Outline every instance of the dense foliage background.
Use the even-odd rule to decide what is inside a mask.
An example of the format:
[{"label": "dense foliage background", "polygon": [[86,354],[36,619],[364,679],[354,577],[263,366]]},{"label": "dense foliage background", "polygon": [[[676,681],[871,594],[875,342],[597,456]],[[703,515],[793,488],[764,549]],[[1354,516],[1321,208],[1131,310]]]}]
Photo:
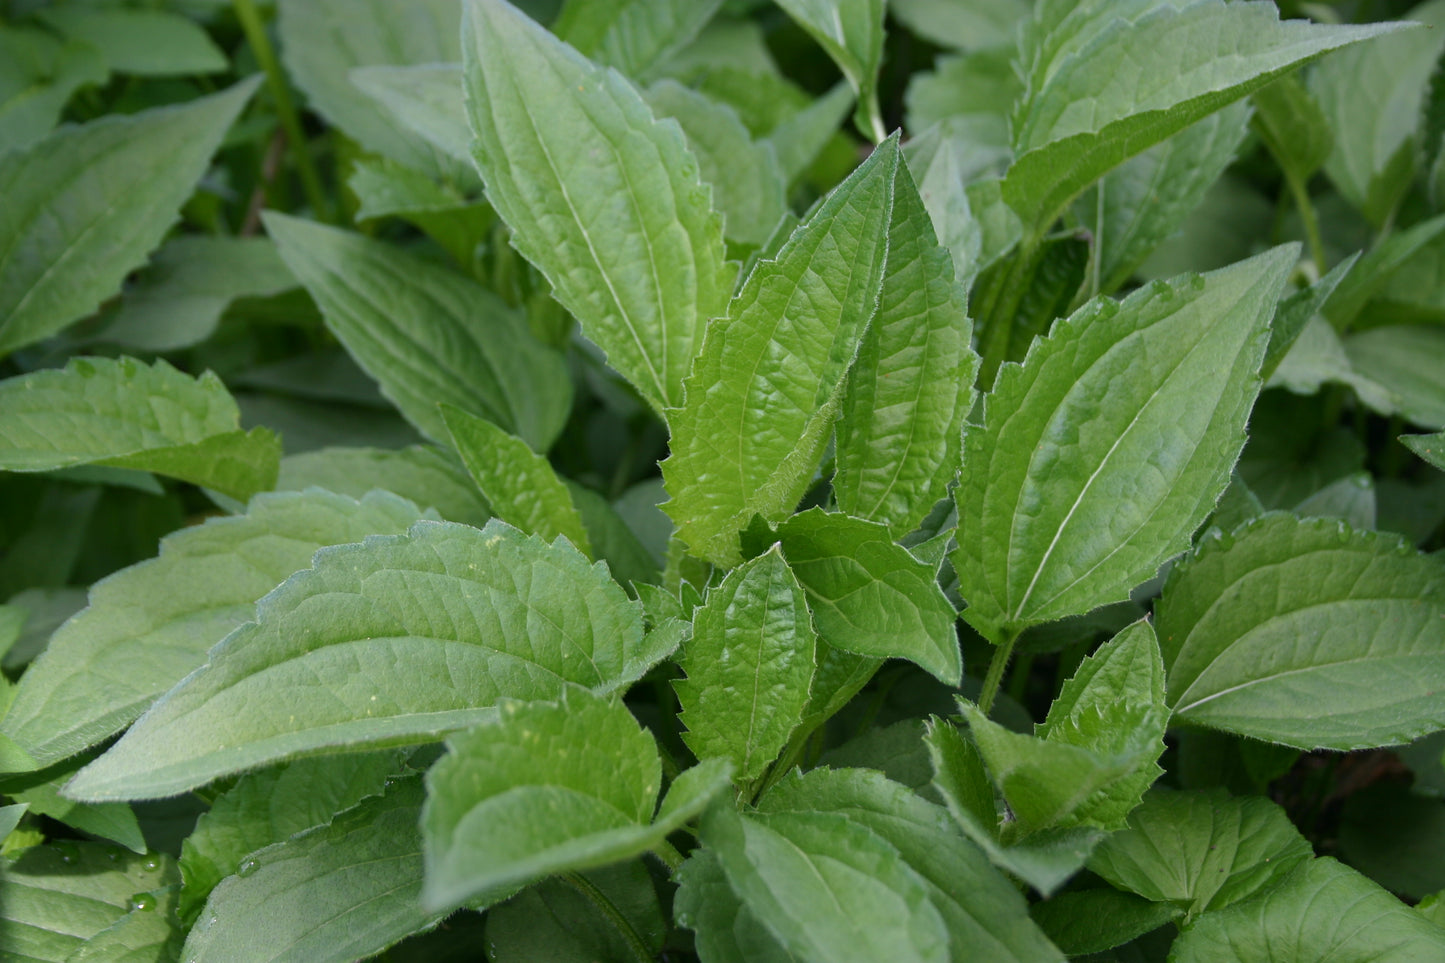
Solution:
[{"label": "dense foliage background", "polygon": [[1445,4],[1007,0],[557,0],[483,0],[0,0],[0,960],[448,960],[1445,959],[1445,231]]}]

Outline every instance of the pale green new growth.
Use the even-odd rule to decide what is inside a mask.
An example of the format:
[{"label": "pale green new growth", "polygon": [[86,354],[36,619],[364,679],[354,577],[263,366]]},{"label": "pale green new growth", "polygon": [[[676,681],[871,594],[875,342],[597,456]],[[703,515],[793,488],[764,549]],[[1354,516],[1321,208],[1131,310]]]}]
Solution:
[{"label": "pale green new growth", "polygon": [[1233,535],[1205,542],[1196,556],[1173,572],[1157,609],[1160,638],[1166,662],[1170,703],[1180,720],[1304,748],[1354,749],[1404,742],[1445,726],[1439,691],[1445,680],[1445,566],[1437,559],[1418,555],[1394,535],[1352,531],[1344,522],[1270,514]]},{"label": "pale green new growth", "polygon": [[887,136],[882,119],[876,90],[879,70],[882,60],[885,0],[778,0],[778,4],[827,51],[857,94],[858,104],[854,119],[856,127],[877,144]]},{"label": "pale green new growth", "polygon": [[226,92],[179,106],[159,108],[129,117],[111,116],[87,125],[60,130],[25,149],[6,152],[0,162],[0,290],[0,356],[48,336],[94,311],[100,303],[118,292],[126,275],[140,265],[176,219],[178,208],[192,192],[225,133],[255,91],[257,80],[245,80]]},{"label": "pale green new growth", "polygon": [[63,370],[46,369],[0,381],[0,469],[11,471],[41,471],[86,464],[139,469],[182,479],[243,500],[274,485],[281,453],[279,441],[267,428],[240,431],[240,411],[219,378],[209,372],[197,379],[182,373],[161,359],[151,366],[130,358],[72,358]]},{"label": "pale green new growth", "polygon": [[723,313],[732,284],[732,268],[725,263],[721,224],[678,127],[655,120],[638,92],[618,73],[595,65],[501,0],[467,0],[463,26],[463,55],[468,112],[476,140],[474,151],[491,202],[512,230],[512,244],[548,278],[556,298],[579,320],[585,333],[658,411],[682,404],[682,384],[709,318]]}]

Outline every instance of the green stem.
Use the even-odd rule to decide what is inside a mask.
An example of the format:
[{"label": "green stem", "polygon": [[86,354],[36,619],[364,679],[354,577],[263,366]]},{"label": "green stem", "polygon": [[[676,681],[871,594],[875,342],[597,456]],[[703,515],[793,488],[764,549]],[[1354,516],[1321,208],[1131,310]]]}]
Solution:
[{"label": "green stem", "polygon": [[1018,636],[1018,631],[1005,628],[1002,639],[991,660],[987,674],[984,680],[978,703],[980,711],[988,716],[1000,686]]},{"label": "green stem", "polygon": [[1317,216],[1308,192],[1307,185],[1286,170],[1285,178],[1302,222],[1311,256],[1319,276],[1323,276],[1328,270],[1327,261],[1320,232]]},{"label": "green stem", "polygon": [[669,842],[663,840],[652,849],[652,853],[667,866],[670,872],[676,873],[684,861],[682,854]]},{"label": "green stem", "polygon": [[1021,655],[1010,678],[1007,693],[1013,700],[1021,704],[1026,703],[1028,684],[1032,670],[1035,657],[1031,652]]},{"label": "green stem", "polygon": [[332,221],[331,208],[312,157],[285,79],[256,6],[253,0],[233,0],[234,9],[254,55],[266,76],[268,89],[272,95],[282,126],[286,133],[297,169],[310,206],[318,219],[328,223]]},{"label": "green stem", "polygon": [[559,878],[570,885],[593,904],[614,926],[627,944],[631,954],[638,963],[652,963],[654,957],[637,931],[604,893],[584,877],[574,871],[560,874]]}]

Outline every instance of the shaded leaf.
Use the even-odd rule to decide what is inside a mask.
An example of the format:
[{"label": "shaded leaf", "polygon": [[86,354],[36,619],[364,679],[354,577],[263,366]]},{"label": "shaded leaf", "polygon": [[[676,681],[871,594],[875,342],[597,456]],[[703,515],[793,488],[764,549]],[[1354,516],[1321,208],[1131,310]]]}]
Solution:
[{"label": "shaded leaf", "polygon": [[553,33],[598,64],[614,68],[630,78],[647,81],[674,55],[694,39],[722,5],[722,0],[610,0],[603,2],[588,0],[567,0],[552,26]]}]

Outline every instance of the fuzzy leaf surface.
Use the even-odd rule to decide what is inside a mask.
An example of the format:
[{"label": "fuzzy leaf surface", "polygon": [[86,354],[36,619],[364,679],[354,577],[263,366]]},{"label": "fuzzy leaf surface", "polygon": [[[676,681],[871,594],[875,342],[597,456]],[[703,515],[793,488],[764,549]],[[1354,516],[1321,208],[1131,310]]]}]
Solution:
[{"label": "fuzzy leaf surface", "polygon": [[546,276],[558,301],[579,319],[585,333],[658,411],[683,403],[682,383],[701,342],[706,320],[723,313],[732,285],[732,269],[725,264],[721,225],[681,131],[674,124],[656,121],[637,91],[618,73],[595,65],[502,0],[467,0],[463,21],[463,58],[468,112],[475,137],[474,156],[492,203],[512,230],[512,244]]},{"label": "fuzzy leaf surface", "polygon": [[199,526],[182,529],[162,540],[158,557],[125,569],[92,586],[87,607],[57,630],[47,648],[23,676],[0,729],[45,767],[114,735],[140,715],[152,700],[203,663],[207,651],[255,614],[255,602],[296,571],[306,568],[315,552],[324,546],[359,541],[370,534],[401,533],[421,516],[415,505],[380,491],[358,501],[317,490],[301,493],[258,496],[246,515],[212,519]]},{"label": "fuzzy leaf surface", "polygon": [[0,469],[11,471],[47,471],[70,466],[91,464],[151,471],[209,487],[243,501],[274,484],[280,458],[280,443],[268,429],[240,430],[240,410],[220,379],[210,372],[194,379],[159,359],[151,366],[130,358],[72,358],[64,369],[43,369],[0,381]]},{"label": "fuzzy leaf surface", "polygon": [[956,492],[959,514],[958,549],[952,557],[968,607],[963,616],[987,636],[1085,612],[1122,598],[1186,545],[1224,490],[1245,437],[1245,423],[1259,387],[1257,372],[1268,342],[1268,323],[1296,250],[1286,246],[1217,272],[1150,284],[1119,303],[1098,298],[1055,326],[1047,339],[1035,341],[1022,365],[1005,364],[985,401],[983,425],[966,430],[963,477]]},{"label": "fuzzy leaf surface", "polygon": [[816,637],[803,589],[776,547],[734,569],[721,584],[709,591],[705,604],[693,613],[693,636],[685,642],[679,663],[687,678],[673,682],[681,708],[678,718],[687,730],[681,737],[698,758],[718,757],[731,760],[739,783],[745,785],[762,774],[783,749],[807,707],[814,671]]},{"label": "fuzzy leaf surface", "polygon": [[571,410],[571,384],[562,357],[532,336],[524,317],[472,280],[379,241],[280,214],[268,213],[264,221],[287,263],[321,306],[328,327],[412,424],[434,441],[445,442],[451,437],[435,406],[443,402],[485,417],[542,451],[551,445]]},{"label": "fuzzy leaf surface", "polygon": [[212,651],[208,663],[165,696],[111,749],[79,774],[66,793],[80,799],[147,798],[179,792],[232,772],[334,748],[384,747],[434,741],[442,734],[494,717],[500,698],[555,698],[568,682],[611,692],[638,678],[655,661],[645,648],[640,609],[605,572],[563,541],[549,545],[495,520],[481,530],[448,523],[420,521],[406,535],[377,537],[318,553],[312,568],[296,575],[259,603],[256,622],[240,627]]},{"label": "fuzzy leaf surface", "polygon": [[847,374],[877,304],[886,255],[886,232],[899,156],[896,141],[885,142],[796,229],[774,258],[757,263],[723,317],[713,323],[686,384],[686,404],[669,414],[673,451],[662,467],[671,500],[664,507],[695,555],[728,567],[741,561],[737,537],[756,513],[772,524],[790,515],[811,479],[830,433]]},{"label": "fuzzy leaf surface", "polygon": [[244,81],[224,92],[183,105],[158,108],[131,116],[114,115],[85,125],[63,129],[24,149],[9,151],[0,159],[0,195],[6,198],[0,218],[0,356],[48,336],[96,310],[100,303],[118,292],[125,277],[158,245],[202,175],[225,133],[258,87],[259,78]]},{"label": "fuzzy leaf surface", "polygon": [[1179,720],[1303,748],[1355,749],[1405,742],[1445,726],[1439,691],[1445,680],[1445,567],[1438,559],[1420,555],[1395,535],[1355,531],[1338,521],[1271,513],[1231,536],[1205,542],[1195,557],[1174,570],[1157,607],[1158,629],[1168,673],[1169,699]]},{"label": "fuzzy leaf surface", "polygon": [[1435,467],[1445,471],[1445,432],[1438,432],[1431,435],[1410,435],[1402,436],[1400,440],[1420,457]]}]

